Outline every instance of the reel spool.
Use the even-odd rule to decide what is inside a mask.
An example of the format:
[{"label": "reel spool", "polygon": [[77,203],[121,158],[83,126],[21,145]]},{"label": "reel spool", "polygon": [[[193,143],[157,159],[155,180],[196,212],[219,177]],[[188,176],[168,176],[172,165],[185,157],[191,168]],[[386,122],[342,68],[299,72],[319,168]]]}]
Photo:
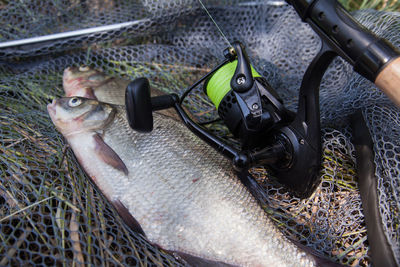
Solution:
[{"label": "reel spool", "polygon": [[203,89],[216,108],[220,117],[224,122],[232,134],[241,141],[242,148],[247,149],[259,147],[265,144],[265,138],[269,131],[293,120],[294,114],[284,108],[283,103],[276,92],[269,84],[250,64],[244,49],[240,43],[234,43],[237,59],[227,63],[220,67],[204,84]]}]

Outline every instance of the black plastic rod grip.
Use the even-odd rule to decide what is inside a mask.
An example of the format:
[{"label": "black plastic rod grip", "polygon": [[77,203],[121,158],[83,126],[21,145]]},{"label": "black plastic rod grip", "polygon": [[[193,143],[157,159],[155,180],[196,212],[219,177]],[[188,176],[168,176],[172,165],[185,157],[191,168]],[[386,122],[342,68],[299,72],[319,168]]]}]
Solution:
[{"label": "black plastic rod grip", "polygon": [[287,0],[287,2],[293,6],[303,20],[308,23],[321,38],[325,42],[329,45],[331,49],[350,63],[358,73],[373,82],[381,71],[385,68],[387,64],[400,56],[400,52],[386,40],[377,36],[353,18],[337,0]]}]

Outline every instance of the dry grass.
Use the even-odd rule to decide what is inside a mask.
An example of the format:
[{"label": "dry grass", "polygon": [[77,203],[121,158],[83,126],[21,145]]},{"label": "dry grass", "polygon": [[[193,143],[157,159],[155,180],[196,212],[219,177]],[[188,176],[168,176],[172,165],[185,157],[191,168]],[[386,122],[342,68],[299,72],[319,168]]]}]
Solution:
[{"label": "dry grass", "polygon": [[349,10],[368,9],[374,9],[386,11],[400,11],[400,2],[397,0],[339,0],[339,1],[345,8]]}]

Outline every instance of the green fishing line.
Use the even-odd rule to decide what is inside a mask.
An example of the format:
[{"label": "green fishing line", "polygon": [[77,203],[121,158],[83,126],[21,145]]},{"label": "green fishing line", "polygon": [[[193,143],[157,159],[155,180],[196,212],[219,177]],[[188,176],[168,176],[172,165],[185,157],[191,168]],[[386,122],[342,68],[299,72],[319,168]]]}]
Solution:
[{"label": "green fishing line", "polygon": [[[237,65],[237,60],[226,64],[214,73],[207,83],[206,88],[206,92],[208,96],[218,110],[218,108],[220,103],[224,97],[231,89],[230,82],[235,72]],[[252,73],[253,77],[261,77],[261,75],[251,66]]]}]

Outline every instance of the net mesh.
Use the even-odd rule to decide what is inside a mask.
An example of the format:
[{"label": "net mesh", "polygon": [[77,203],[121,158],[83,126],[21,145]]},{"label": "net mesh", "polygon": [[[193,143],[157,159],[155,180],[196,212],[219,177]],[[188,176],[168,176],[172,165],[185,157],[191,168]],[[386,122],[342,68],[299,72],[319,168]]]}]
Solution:
[{"label": "net mesh", "polygon": [[[143,1],[101,0],[63,0],[41,1],[0,1],[0,41],[7,41],[124,22],[135,22],[129,26],[109,31],[15,47],[0,48],[0,243],[0,265],[44,264],[49,265],[70,265],[74,264],[175,266],[181,264],[172,256],[149,243],[126,226],[113,208],[89,181],[62,137],[54,128],[46,111],[49,100],[63,95],[62,82],[62,71],[69,66],[87,65],[102,70],[109,75],[132,79],[145,76],[150,79],[151,86],[166,92],[181,92],[223,59],[222,50],[228,46],[210,19],[196,1],[184,0]],[[361,109],[373,138],[380,210],[386,235],[398,262],[400,261],[400,245],[399,213],[400,207],[399,154],[400,128],[398,110],[374,85],[353,72],[352,67],[340,59],[336,59],[325,74],[320,93],[323,152],[322,180],[312,197],[302,200],[293,198],[271,180],[267,170],[260,167],[252,169],[252,173],[268,194],[266,210],[285,234],[337,261],[347,265],[370,266],[368,242],[355,170],[356,160],[348,116]],[[269,81],[283,99],[288,108],[295,111],[297,106],[297,95],[303,74],[320,47],[320,39],[306,24],[302,23],[292,8],[277,1],[210,1],[203,2],[229,39],[243,42],[255,68]],[[365,10],[353,13],[359,21],[378,34],[386,38],[396,46],[400,47],[400,14]],[[184,102],[199,121],[206,121],[216,117],[216,112],[199,86]],[[225,127],[217,123],[210,126],[212,131],[232,141]]]}]

